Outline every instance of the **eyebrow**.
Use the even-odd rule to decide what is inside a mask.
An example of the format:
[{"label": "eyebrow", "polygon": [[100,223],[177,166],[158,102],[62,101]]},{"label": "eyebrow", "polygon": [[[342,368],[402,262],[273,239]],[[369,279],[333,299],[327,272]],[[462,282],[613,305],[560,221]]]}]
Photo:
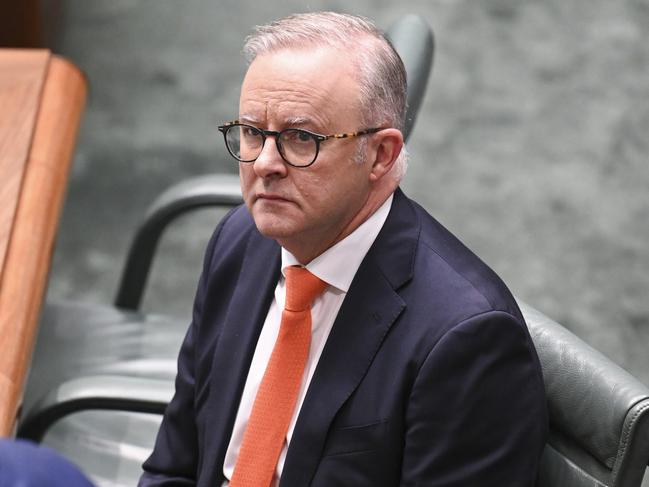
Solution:
[{"label": "eyebrow", "polygon": [[296,116],[292,117],[289,117],[285,120],[285,124],[293,126],[300,125],[306,125],[314,122],[313,121],[313,120],[307,117],[303,116]]},{"label": "eyebrow", "polygon": [[[312,118],[305,116],[292,116],[285,119],[284,118],[283,125],[288,126],[302,126],[312,124],[316,124]],[[239,121],[250,124],[257,125],[262,123],[262,121],[254,115],[250,114],[241,114],[238,119]]]},{"label": "eyebrow", "polygon": [[253,115],[245,114],[241,114],[238,118],[239,121],[248,123],[253,124],[259,124],[260,120]]}]

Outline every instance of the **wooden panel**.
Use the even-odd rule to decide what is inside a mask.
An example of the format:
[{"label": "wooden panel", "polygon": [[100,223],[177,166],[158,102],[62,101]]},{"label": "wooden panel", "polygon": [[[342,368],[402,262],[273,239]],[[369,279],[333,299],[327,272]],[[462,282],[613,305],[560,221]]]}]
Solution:
[{"label": "wooden panel", "polygon": [[49,62],[34,134],[21,189],[0,283],[0,373],[0,436],[12,433],[36,334],[38,317],[50,264],[56,228],[59,218],[77,130],[85,99],[85,79],[73,65],[62,59],[54,57]]},{"label": "wooden panel", "polygon": [[0,1],[0,46],[7,47],[44,47],[42,41],[42,20],[40,0],[9,0],[5,1]]},{"label": "wooden panel", "polygon": [[0,115],[0,177],[0,279],[16,210],[28,154],[31,142],[47,67],[49,62],[50,55],[48,51],[8,50],[0,50]]}]

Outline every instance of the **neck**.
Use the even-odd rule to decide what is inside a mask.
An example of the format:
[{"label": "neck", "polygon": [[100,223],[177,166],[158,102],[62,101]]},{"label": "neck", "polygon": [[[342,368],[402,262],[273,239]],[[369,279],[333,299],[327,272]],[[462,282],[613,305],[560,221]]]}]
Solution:
[{"label": "neck", "polygon": [[375,213],[394,191],[397,186],[395,185],[382,191],[373,193],[368,198],[365,204],[361,206],[360,210],[331,238],[327,239],[325,235],[321,235],[316,238],[309,240],[300,240],[299,237],[289,241],[280,239],[276,240],[280,245],[294,255],[297,260],[304,266],[352,233]]}]

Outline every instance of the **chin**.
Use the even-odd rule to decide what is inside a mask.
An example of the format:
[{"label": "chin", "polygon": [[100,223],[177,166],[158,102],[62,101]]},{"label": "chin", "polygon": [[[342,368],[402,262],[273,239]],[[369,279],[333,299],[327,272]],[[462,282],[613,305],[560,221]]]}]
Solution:
[{"label": "chin", "polygon": [[283,239],[295,234],[296,232],[295,226],[286,221],[286,219],[278,217],[277,215],[257,215],[253,214],[253,218],[256,226],[259,232],[266,237],[274,239]]}]

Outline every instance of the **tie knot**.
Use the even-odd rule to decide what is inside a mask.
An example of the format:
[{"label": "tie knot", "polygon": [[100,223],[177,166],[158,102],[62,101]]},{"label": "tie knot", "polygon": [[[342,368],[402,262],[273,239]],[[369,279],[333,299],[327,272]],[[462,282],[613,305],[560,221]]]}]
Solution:
[{"label": "tie knot", "polygon": [[290,266],[285,269],[286,283],[286,292],[285,309],[292,311],[304,311],[310,309],[312,303],[315,298],[323,292],[327,285],[326,283],[311,273],[306,268],[295,266]]}]

